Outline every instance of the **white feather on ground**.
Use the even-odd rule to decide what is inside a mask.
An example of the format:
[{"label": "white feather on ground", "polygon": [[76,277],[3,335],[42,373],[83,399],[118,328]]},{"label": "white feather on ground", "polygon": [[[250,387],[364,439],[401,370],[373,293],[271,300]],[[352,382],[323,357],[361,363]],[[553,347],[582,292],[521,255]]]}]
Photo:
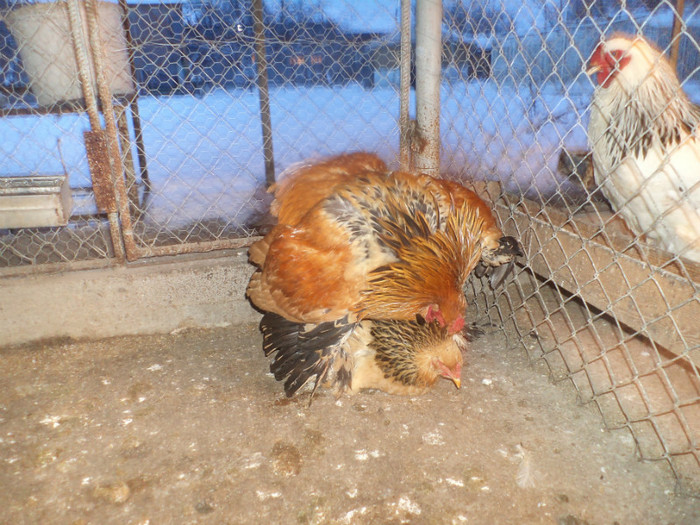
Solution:
[{"label": "white feather on ground", "polygon": [[519,464],[516,476],[516,484],[521,488],[530,488],[535,486],[535,471],[533,465],[532,453],[526,450],[521,444],[517,444],[516,447],[517,453],[513,456],[519,460]]}]

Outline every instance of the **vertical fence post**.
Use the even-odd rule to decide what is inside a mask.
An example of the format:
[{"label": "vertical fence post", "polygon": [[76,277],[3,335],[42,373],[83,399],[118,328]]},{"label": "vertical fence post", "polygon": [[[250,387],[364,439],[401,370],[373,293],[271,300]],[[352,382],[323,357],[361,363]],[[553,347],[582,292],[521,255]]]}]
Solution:
[{"label": "vertical fence post", "polygon": [[[88,146],[92,143],[88,136],[100,143],[100,146],[107,145],[107,136],[102,128],[99,116],[98,97],[93,88],[91,74],[89,68],[89,57],[87,53],[87,42],[84,38],[84,24],[80,12],[80,5],[77,0],[71,0],[66,3],[70,21],[71,33],[79,76],[86,104],[92,135],[84,134],[86,151],[88,151],[88,159],[95,159],[89,154],[97,150]],[[110,195],[112,199],[102,200],[108,203],[104,211],[107,213],[110,226],[110,235],[115,258],[119,261],[124,261],[127,256],[123,242],[123,233],[116,207],[116,203],[113,199],[115,193],[113,184],[116,174],[110,170],[114,169],[107,154],[103,158],[105,171],[91,169],[96,200],[99,193],[96,188],[101,187],[109,189],[102,195]],[[98,73],[100,72],[99,64],[95,64]],[[103,109],[103,115],[107,111]],[[104,177],[99,177],[98,173]]]},{"label": "vertical fence post", "polygon": [[684,11],[685,0],[677,0],[674,16],[674,20],[672,29],[670,61],[673,68],[678,74],[677,65],[679,50],[681,35],[682,20]]},{"label": "vertical fence post", "polygon": [[97,86],[103,116],[105,124],[105,135],[112,172],[112,182],[121,225],[122,239],[127,260],[132,261],[137,259],[141,252],[136,245],[131,214],[124,175],[124,169],[119,142],[118,131],[110,86],[105,73],[105,68],[103,64],[104,50],[100,34],[97,11],[97,0],[85,0],[86,18],[89,39],[91,46]]},{"label": "vertical fence post", "polygon": [[416,105],[417,137],[414,137],[415,166],[417,170],[434,175],[439,175],[440,159],[440,82],[442,43],[441,39],[442,5],[442,0],[416,0]]},{"label": "vertical fence post", "polygon": [[131,111],[131,116],[135,139],[137,156],[140,172],[141,182],[144,188],[142,201],[138,208],[144,207],[151,189],[151,185],[148,170],[147,160],[142,129],[138,101],[138,96],[140,88],[137,81],[137,72],[135,62],[135,50],[136,48],[132,39],[131,24],[129,18],[129,8],[127,0],[119,0],[119,4],[121,8],[122,20],[122,24],[127,42],[130,71],[135,84],[135,91],[133,95],[129,96],[129,107]]},{"label": "vertical fence post", "polygon": [[411,34],[411,0],[401,0],[401,11],[400,32],[401,36],[400,59],[400,104],[399,119],[400,141],[399,149],[400,153],[400,169],[407,172],[410,168],[410,118],[409,114],[410,94],[411,47],[412,43]]},{"label": "vertical fence post", "polygon": [[262,0],[253,0],[253,9],[255,44],[255,55],[257,70],[257,82],[259,94],[264,155],[265,163],[265,175],[267,186],[272,185],[275,181],[272,127],[269,95],[268,72],[268,66],[266,56],[264,27],[263,22],[263,11]]}]

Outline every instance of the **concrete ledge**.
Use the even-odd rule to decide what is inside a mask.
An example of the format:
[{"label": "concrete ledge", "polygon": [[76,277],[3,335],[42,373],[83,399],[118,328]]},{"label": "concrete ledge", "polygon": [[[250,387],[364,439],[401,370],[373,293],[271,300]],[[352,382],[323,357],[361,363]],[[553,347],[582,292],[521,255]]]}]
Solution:
[{"label": "concrete ledge", "polygon": [[218,327],[259,321],[260,316],[245,299],[245,289],[253,269],[247,262],[246,249],[219,255],[181,257],[165,260],[151,260],[125,266],[0,278],[0,346],[16,345],[51,338],[95,339],[122,335],[168,333],[178,329]]}]

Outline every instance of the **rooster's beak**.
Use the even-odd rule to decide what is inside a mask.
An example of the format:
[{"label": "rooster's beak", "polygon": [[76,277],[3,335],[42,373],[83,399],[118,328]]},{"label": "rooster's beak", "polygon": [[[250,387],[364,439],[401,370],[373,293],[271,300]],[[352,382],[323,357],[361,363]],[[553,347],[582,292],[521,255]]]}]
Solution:
[{"label": "rooster's beak", "polygon": [[458,390],[459,389],[461,388],[461,379],[458,377],[450,377],[450,378],[453,382]]},{"label": "rooster's beak", "polygon": [[601,67],[597,65],[592,65],[594,66],[590,66],[586,71],[586,74],[590,76],[600,71],[601,69]]}]

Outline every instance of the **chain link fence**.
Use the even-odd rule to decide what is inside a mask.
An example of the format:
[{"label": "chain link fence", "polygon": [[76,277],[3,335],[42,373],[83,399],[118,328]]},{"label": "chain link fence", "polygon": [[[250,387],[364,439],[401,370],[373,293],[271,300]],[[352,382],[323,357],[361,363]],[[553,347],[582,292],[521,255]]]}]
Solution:
[{"label": "chain link fence", "polygon": [[[315,5],[295,2],[279,6],[264,4],[261,15],[264,28],[257,41],[265,40],[270,124],[274,132],[266,160],[257,77],[254,15],[249,2],[193,2],[108,4],[125,10],[123,40],[129,51],[120,67],[133,76],[134,88],[118,86],[115,107],[129,209],[130,224],[122,225],[138,256],[193,251],[239,246],[266,224],[266,183],[283,167],[306,158],[353,149],[373,149],[390,156],[398,141],[398,28],[394,7],[373,11],[374,28],[361,8],[342,5],[344,19],[352,22],[352,27],[342,27]],[[4,7],[2,24],[3,98],[2,146],[6,175],[67,174],[74,198],[68,227],[2,231],[0,267],[118,256],[103,238],[110,223],[95,198],[83,134],[90,122],[79,93],[48,93],[39,85],[53,82],[55,68],[70,86],[80,88],[66,2],[26,5],[14,2]],[[22,63],[37,54],[47,71],[32,79]]]},{"label": "chain link fence", "polygon": [[[401,12],[399,2],[194,0],[187,2],[69,2],[0,2],[0,148],[3,158],[0,176],[0,216],[13,217],[0,224],[0,269],[8,271],[83,264],[148,256],[244,246],[269,225],[267,185],[288,166],[305,159],[354,150],[373,150],[396,167],[399,156]],[[677,72],[683,88],[693,102],[700,103],[700,5],[686,0],[681,15],[675,2],[650,0],[621,3],[612,0],[530,1],[524,3],[443,1],[443,44],[441,98],[441,163],[444,174],[474,185],[493,205],[506,233],[520,238],[527,255],[511,286],[494,295],[475,281],[473,290],[493,323],[504,327],[514,346],[522,346],[532,359],[545,359],[555,379],[573,383],[582,402],[595,402],[609,428],[628,431],[642,459],[666,462],[686,489],[700,494],[700,357],[698,264],[660,251],[627,229],[596,190],[585,185],[589,167],[587,129],[594,84],[584,71],[599,38],[617,31],[644,35],[667,54],[677,53]],[[36,207],[55,214],[37,225]],[[118,160],[99,155],[117,144]],[[95,101],[80,89],[87,82],[94,87]],[[110,65],[100,79],[99,55]],[[95,60],[94,46],[105,47]]]},{"label": "chain link fence", "polygon": [[[595,402],[608,428],[626,431],[634,441],[641,459],[663,461],[673,470],[683,489],[700,494],[700,387],[699,264],[656,249],[641,236],[635,236],[599,193],[582,182],[590,177],[587,130],[594,85],[584,70],[601,36],[619,32],[644,35],[668,55],[677,54],[677,72],[683,88],[694,103],[700,103],[700,8],[697,3],[686,3],[677,39],[672,38],[677,11],[675,2],[628,3],[624,9],[615,2],[596,1],[561,5],[528,3],[509,10],[497,3],[446,5],[445,16],[450,31],[445,41],[444,88],[442,125],[443,169],[462,180],[498,181],[500,185],[476,185],[491,197],[506,232],[521,239],[527,252],[527,264],[513,285],[494,299],[488,290],[483,296],[493,323],[504,326],[514,345],[523,347],[531,359],[545,359],[555,380],[572,382],[582,403]],[[477,46],[477,56],[489,55],[489,77],[478,80],[473,60],[466,68],[454,59],[454,46]],[[697,190],[700,180],[695,174],[695,183],[684,197],[697,208]],[[700,175],[699,155],[689,169]]]}]

